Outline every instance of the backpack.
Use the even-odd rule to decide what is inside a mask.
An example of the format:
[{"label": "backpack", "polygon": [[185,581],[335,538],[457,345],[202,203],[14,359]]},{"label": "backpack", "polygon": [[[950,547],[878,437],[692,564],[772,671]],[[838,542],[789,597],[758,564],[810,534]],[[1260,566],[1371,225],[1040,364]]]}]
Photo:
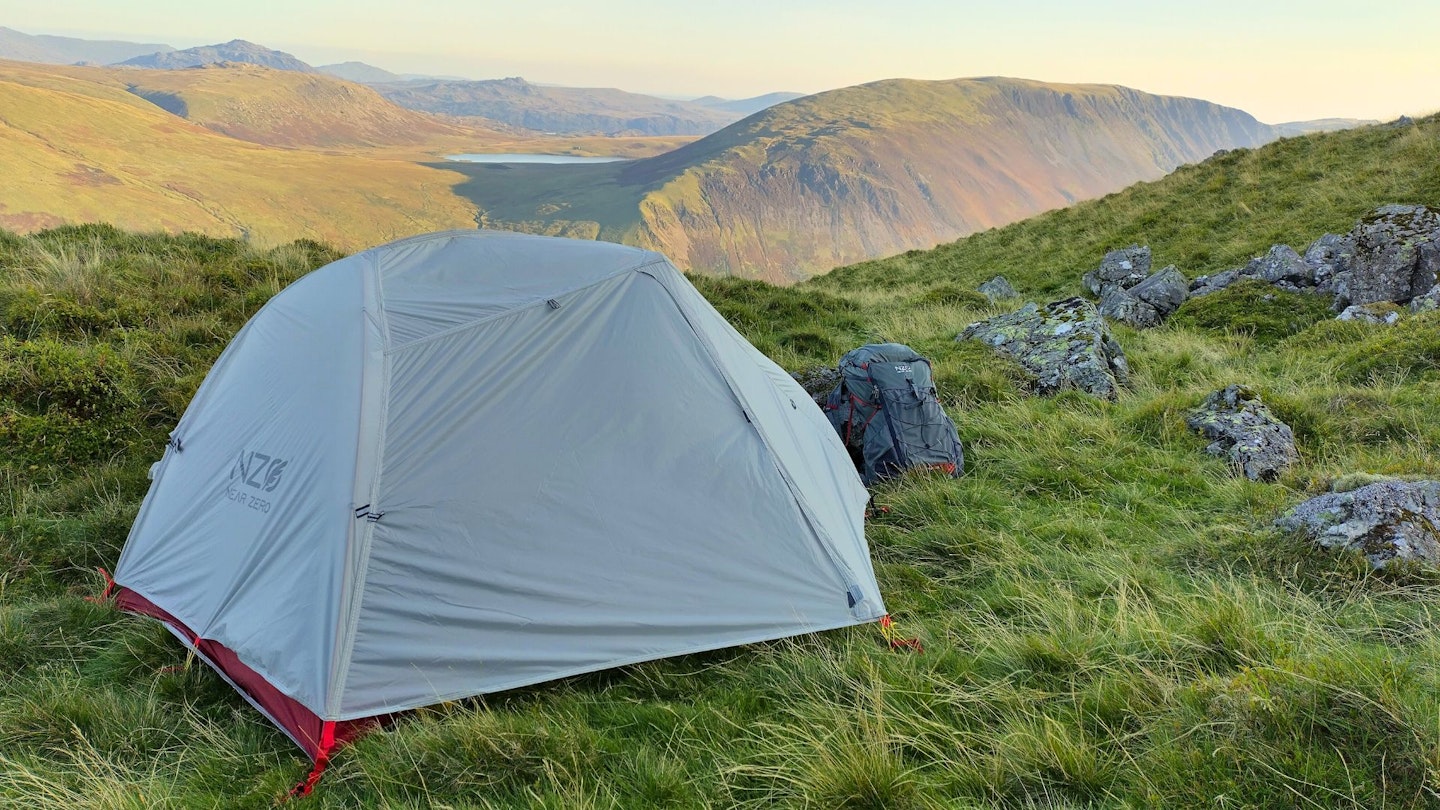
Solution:
[{"label": "backpack", "polygon": [[828,397],[823,409],[844,442],[867,486],[914,468],[937,469],[957,478],[963,471],[963,451],[954,423],[939,404],[933,383],[930,361],[903,344],[868,344],[844,354],[839,364],[841,381]]}]

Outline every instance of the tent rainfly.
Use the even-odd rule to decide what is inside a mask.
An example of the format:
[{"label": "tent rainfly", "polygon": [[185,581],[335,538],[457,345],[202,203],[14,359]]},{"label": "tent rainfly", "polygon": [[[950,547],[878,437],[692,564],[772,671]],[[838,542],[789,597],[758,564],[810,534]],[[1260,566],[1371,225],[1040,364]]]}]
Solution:
[{"label": "tent rainfly", "polygon": [[316,778],[332,750],[389,715],[423,706],[637,662],[869,622],[885,615],[863,533],[866,491],[833,428],[801,387],[737,333],[662,255],[616,244],[483,231],[457,231],[405,239],[339,260],[298,280],[262,308],[226,347],[173,432],[114,575],[120,608],[157,618],[317,762]]}]

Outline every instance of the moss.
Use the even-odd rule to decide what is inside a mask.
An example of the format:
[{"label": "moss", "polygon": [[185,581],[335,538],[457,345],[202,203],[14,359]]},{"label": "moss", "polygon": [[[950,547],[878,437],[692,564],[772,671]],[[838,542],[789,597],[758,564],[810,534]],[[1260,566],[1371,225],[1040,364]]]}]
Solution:
[{"label": "moss", "polygon": [[1171,323],[1175,326],[1237,333],[1253,337],[1260,344],[1269,345],[1301,331],[1315,323],[1333,317],[1327,299],[1317,296],[1285,292],[1258,280],[1244,280],[1217,292],[1187,300],[1171,317]]}]

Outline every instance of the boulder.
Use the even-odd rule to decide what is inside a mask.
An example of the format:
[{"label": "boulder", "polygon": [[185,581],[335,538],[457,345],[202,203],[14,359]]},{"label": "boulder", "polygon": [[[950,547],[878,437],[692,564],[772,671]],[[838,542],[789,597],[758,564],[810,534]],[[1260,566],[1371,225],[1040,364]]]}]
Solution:
[{"label": "boulder", "polygon": [[1419,562],[1431,565],[1440,564],[1440,481],[1383,481],[1344,492],[1333,492],[1303,502],[1276,520],[1275,525],[1283,531],[1302,534],[1311,541],[1327,548],[1352,550],[1363,553],[1373,567],[1382,568],[1398,560]]},{"label": "boulder", "polygon": [[1104,257],[1098,269],[1087,273],[1082,278],[1082,284],[1095,296],[1102,297],[1112,288],[1117,287],[1127,289],[1143,281],[1150,274],[1151,260],[1151,248],[1133,245],[1126,248],[1108,252]]},{"label": "boulder", "polygon": [[1308,247],[1303,257],[1305,264],[1309,266],[1317,291],[1333,293],[1333,280],[1335,276],[1349,268],[1354,251],[1354,244],[1348,237],[1327,233],[1316,240]]},{"label": "boulder", "polygon": [[1337,316],[1336,320],[1347,321],[1356,321],[1373,324],[1392,325],[1400,319],[1400,310],[1393,304],[1386,302],[1375,304],[1359,304],[1348,306]]},{"label": "boulder", "polygon": [[1189,280],[1173,265],[1169,265],[1128,290],[1129,294],[1154,308],[1162,318],[1167,317],[1179,308],[1188,298]]},{"label": "boulder", "polygon": [[791,373],[791,375],[817,403],[823,406],[829,395],[841,381],[842,375],[838,368],[831,366],[818,366]]},{"label": "boulder", "polygon": [[1111,287],[1101,298],[1098,308],[1099,314],[1108,319],[1126,324],[1135,328],[1147,328],[1159,325],[1164,318],[1156,308],[1140,299],[1128,291],[1119,287]]},{"label": "boulder", "polygon": [[1128,379],[1128,367],[1122,350],[1094,305],[1080,297],[1042,305],[1028,303],[1018,311],[972,324],[958,336],[957,340],[979,339],[999,352],[1013,357],[1035,376],[1035,390],[1041,394],[1052,394],[1067,388],[1074,388],[1098,397],[1114,399]]},{"label": "boulder", "polygon": [[1270,481],[1299,459],[1292,429],[1274,416],[1255,393],[1245,386],[1231,385],[1208,396],[1200,407],[1191,412],[1187,419],[1187,426],[1213,441],[1206,449],[1207,453],[1228,458],[1236,470],[1254,481]]},{"label": "boulder", "polygon": [[1440,310],[1440,284],[1438,284],[1426,293],[1411,300],[1409,308],[1412,313],[1419,313]]},{"label": "boulder", "polygon": [[1434,288],[1440,273],[1440,215],[1423,206],[1389,205],[1380,208],[1359,222],[1344,239],[1353,250],[1342,269],[1338,270],[1322,290],[1335,294],[1334,308],[1338,311],[1353,304],[1366,304],[1388,301],[1404,305]]},{"label": "boulder", "polygon": [[1014,298],[1019,295],[1008,280],[1002,275],[998,275],[978,286],[978,292],[982,293],[993,303],[1000,300]]},{"label": "boulder", "polygon": [[1188,297],[1189,281],[1171,264],[1128,289],[1117,286],[1110,287],[1101,297],[1099,311],[1104,317],[1138,328],[1146,328],[1156,326],[1177,309]]}]

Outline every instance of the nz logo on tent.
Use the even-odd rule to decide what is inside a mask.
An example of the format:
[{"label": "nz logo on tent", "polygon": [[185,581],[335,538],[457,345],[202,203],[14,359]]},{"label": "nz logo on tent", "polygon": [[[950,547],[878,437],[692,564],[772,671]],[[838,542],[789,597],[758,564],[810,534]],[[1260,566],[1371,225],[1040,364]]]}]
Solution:
[{"label": "nz logo on tent", "polygon": [[289,461],[284,459],[253,451],[242,451],[241,451],[230,473],[230,480],[238,480],[248,486],[263,492],[273,492],[280,484]]}]

